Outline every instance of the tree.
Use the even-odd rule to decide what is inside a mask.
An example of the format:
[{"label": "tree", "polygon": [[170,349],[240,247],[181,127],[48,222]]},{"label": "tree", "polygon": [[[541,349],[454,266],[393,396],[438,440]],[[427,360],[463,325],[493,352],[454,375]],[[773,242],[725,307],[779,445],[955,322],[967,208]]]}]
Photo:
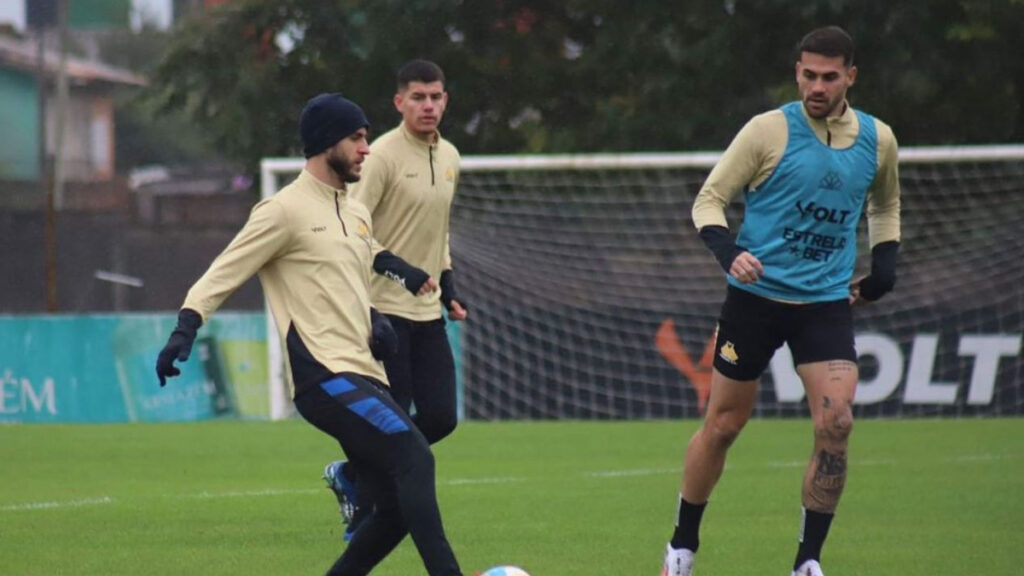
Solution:
[{"label": "tree", "polygon": [[1024,51],[1019,25],[1024,19],[1022,0],[937,0],[925,3],[896,0],[821,0],[796,4],[787,0],[701,2],[679,7],[622,0],[498,0],[471,2],[452,0],[251,0],[230,2],[202,13],[181,26],[158,66],[149,95],[164,110],[183,110],[212,137],[217,149],[254,167],[261,157],[298,154],[297,118],[306,99],[322,91],[340,91],[365,107],[377,135],[399,121],[392,104],[395,69],[415,56],[436,60],[445,69],[452,100],[442,131],[467,154],[721,149],[748,117],[797,97],[793,71],[796,41],[811,28],[836,22],[849,30],[857,42],[861,73],[851,95],[852,103],[890,122],[904,145],[1024,141],[1024,65],[1017,56]]}]

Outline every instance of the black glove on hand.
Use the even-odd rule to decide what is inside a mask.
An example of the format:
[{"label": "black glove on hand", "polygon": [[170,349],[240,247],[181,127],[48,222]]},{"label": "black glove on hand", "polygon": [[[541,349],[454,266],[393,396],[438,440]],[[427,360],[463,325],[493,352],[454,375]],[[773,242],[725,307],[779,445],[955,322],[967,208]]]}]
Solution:
[{"label": "black glove on hand", "polygon": [[734,243],[729,231],[726,227],[714,225],[708,225],[701,228],[699,232],[699,236],[706,246],[714,255],[725,272],[729,275],[732,263],[738,255],[746,250]]},{"label": "black glove on hand", "polygon": [[872,250],[872,258],[871,273],[859,282],[859,290],[861,298],[870,301],[876,301],[894,288],[896,281],[896,269],[899,246],[899,241],[890,241],[877,244]]},{"label": "black glove on hand", "polygon": [[441,291],[440,300],[448,311],[452,310],[452,301],[456,299],[465,311],[469,309],[467,302],[457,293],[455,286],[454,274],[451,269],[447,269],[441,272],[439,280],[439,286]]},{"label": "black glove on hand", "polygon": [[423,285],[431,277],[427,272],[410,264],[398,256],[386,250],[377,254],[374,259],[373,266],[374,271],[400,284],[415,296]]},{"label": "black glove on hand", "polygon": [[383,361],[387,360],[394,356],[398,351],[399,344],[397,335],[387,317],[374,308],[370,307],[372,335],[371,336],[370,349],[374,358]]},{"label": "black glove on hand", "polygon": [[159,353],[156,364],[156,371],[161,387],[165,386],[167,377],[172,377],[180,374],[180,370],[173,365],[174,359],[183,362],[189,358],[196,335],[203,322],[201,316],[193,310],[185,308],[179,312],[177,325],[164,348]]}]

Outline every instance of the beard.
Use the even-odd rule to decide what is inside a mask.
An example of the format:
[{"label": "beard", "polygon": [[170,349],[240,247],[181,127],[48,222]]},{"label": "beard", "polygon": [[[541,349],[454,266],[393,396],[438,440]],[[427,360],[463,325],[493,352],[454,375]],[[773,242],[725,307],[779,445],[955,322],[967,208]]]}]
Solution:
[{"label": "beard", "polygon": [[807,96],[803,97],[804,109],[812,118],[821,119],[826,118],[842,104],[845,95],[838,95],[832,100],[827,100],[823,101],[815,99],[812,104],[822,107],[817,111],[812,111],[809,106],[812,102],[811,98]]},{"label": "beard", "polygon": [[327,165],[337,176],[342,182],[349,183],[359,182],[360,175],[354,171],[353,166],[351,162],[332,151],[327,158]]}]

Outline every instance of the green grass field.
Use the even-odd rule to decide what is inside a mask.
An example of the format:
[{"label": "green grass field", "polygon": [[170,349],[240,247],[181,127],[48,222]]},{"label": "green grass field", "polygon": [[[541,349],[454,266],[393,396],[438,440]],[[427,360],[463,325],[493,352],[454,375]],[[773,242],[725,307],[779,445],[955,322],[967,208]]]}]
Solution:
[{"label": "green grass field", "polygon": [[[154,425],[0,426],[0,575],[321,575],[343,548],[337,506],[319,478],[323,465],[340,454],[333,441],[299,420],[279,423],[241,422]],[[518,564],[537,576],[646,576],[658,574],[664,544],[673,526],[681,456],[697,421],[657,422],[466,423],[437,447],[439,497],[448,535],[467,576],[494,564]],[[822,560],[828,576],[1024,575],[1024,419],[974,419],[966,420],[861,420],[854,431],[846,492]],[[754,420],[734,447],[726,472],[706,513],[697,576],[789,575],[799,524],[799,485],[811,444],[808,420]],[[388,576],[425,574],[408,538],[373,574]]]}]

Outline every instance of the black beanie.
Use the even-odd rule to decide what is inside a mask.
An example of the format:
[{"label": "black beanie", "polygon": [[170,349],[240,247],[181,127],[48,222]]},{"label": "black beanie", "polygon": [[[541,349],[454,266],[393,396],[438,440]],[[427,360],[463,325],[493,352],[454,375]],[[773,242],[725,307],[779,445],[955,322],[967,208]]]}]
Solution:
[{"label": "black beanie", "polygon": [[303,109],[300,120],[300,133],[305,157],[310,158],[333,146],[342,139],[354,133],[361,128],[369,128],[369,123],[362,109],[339,93],[322,93],[309,100]]}]

